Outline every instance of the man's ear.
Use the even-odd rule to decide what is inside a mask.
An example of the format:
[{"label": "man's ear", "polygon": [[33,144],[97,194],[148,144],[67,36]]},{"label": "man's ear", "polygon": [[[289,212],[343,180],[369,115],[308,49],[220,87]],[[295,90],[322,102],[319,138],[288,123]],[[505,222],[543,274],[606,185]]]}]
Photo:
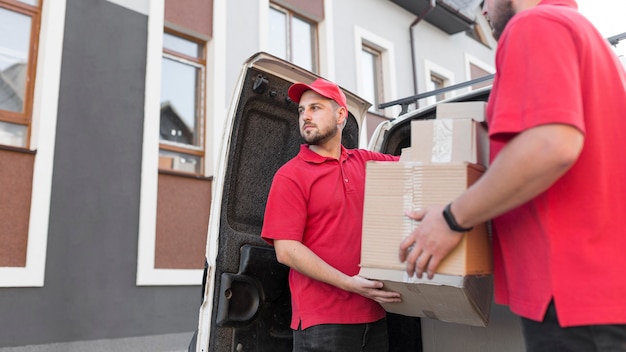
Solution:
[{"label": "man's ear", "polygon": [[348,112],[345,107],[341,106],[340,106],[338,110],[339,114],[338,121],[337,119],[338,124],[343,125],[348,118]]}]

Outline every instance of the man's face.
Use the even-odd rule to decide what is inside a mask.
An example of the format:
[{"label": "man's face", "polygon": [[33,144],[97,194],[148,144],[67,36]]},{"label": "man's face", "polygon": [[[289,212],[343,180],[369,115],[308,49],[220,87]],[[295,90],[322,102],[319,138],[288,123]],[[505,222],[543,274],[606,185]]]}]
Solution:
[{"label": "man's face", "polygon": [[492,28],[492,31],[495,39],[498,40],[510,20],[515,14],[512,2],[512,0],[485,0],[483,8],[483,12],[486,16]]},{"label": "man's face", "polygon": [[308,145],[320,145],[326,143],[338,134],[340,130],[338,123],[339,113],[339,108],[328,99],[320,95],[310,90],[303,93],[300,100],[298,109],[299,115],[299,125],[301,135]]}]

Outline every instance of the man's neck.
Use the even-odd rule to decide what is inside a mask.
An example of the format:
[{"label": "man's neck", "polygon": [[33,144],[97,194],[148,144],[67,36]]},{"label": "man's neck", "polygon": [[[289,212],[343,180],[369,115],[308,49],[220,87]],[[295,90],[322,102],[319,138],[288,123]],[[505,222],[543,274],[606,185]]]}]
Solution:
[{"label": "man's neck", "polygon": [[542,1],[540,0],[516,0],[518,1],[514,1],[514,8],[516,13],[527,10],[536,6]]},{"label": "man's neck", "polygon": [[327,157],[333,158],[339,160],[341,155],[341,143],[337,143],[333,141],[324,144],[316,145],[309,145],[309,149],[322,156]]}]

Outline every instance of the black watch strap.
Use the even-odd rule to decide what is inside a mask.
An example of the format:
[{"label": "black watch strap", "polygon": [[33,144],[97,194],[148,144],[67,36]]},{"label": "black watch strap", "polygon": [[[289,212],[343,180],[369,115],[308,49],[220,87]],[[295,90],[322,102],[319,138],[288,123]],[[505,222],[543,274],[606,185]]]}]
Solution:
[{"label": "black watch strap", "polygon": [[443,216],[450,229],[456,232],[466,232],[471,231],[473,227],[465,228],[462,227],[458,224],[451,211],[451,204],[453,203],[449,203],[444,209],[443,212]]}]

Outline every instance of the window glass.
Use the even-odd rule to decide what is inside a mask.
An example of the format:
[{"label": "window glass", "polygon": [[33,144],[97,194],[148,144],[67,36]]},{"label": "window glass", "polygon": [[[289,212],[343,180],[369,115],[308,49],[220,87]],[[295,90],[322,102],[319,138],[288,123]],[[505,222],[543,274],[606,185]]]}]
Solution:
[{"label": "window glass", "polygon": [[361,50],[361,80],[363,92],[360,95],[373,105],[368,110],[376,113],[379,102],[377,91],[377,81],[376,64],[377,56],[368,50]]},{"label": "window glass", "polygon": [[309,23],[302,20],[296,17],[294,17],[292,21],[292,62],[295,64],[311,71],[316,70],[313,64],[314,52],[314,43],[313,26]]},{"label": "window glass", "polygon": [[19,1],[26,4],[34,6],[36,6],[40,3],[39,2],[38,0],[17,0]]},{"label": "window glass", "polygon": [[[446,80],[445,79],[434,74],[431,74],[431,82],[432,84],[431,89],[435,90],[438,89],[444,88]],[[444,99],[445,99],[445,93],[441,93],[436,95],[436,101],[440,101]]]},{"label": "window glass", "polygon": [[198,86],[201,70],[193,65],[167,57],[163,57],[162,64],[161,106],[160,138],[163,140],[195,146],[200,146],[200,140],[198,130]]},{"label": "window glass", "polygon": [[[469,68],[470,66],[470,78],[472,79],[476,79],[491,74],[488,71],[476,65],[477,64],[470,63]],[[488,81],[482,82],[471,86],[472,89],[476,89],[490,85],[492,83],[489,79]]]},{"label": "window glass", "polygon": [[287,15],[279,10],[270,7],[270,11],[269,32],[270,38],[269,43],[270,47],[269,49],[272,54],[278,57],[283,59],[287,59]]},{"label": "window glass", "polygon": [[0,9],[0,110],[6,110],[21,113],[25,110],[24,102],[25,98],[28,67],[28,57],[30,42],[31,17],[1,8]]},{"label": "window glass", "polygon": [[383,114],[383,112],[378,109],[378,105],[382,103],[384,98],[384,83],[382,57],[383,53],[379,50],[363,43],[361,54],[361,81],[363,93],[362,94],[372,105],[369,109],[369,111],[374,113]]},{"label": "window glass", "polygon": [[204,138],[205,119],[204,114],[205,74],[204,45],[199,41],[193,41],[164,31],[164,50],[162,58],[160,104],[160,128],[159,135],[160,141],[159,168],[199,174],[203,172],[204,148],[205,143]]},{"label": "window glass", "polygon": [[199,44],[189,40],[166,33],[164,33],[163,41],[163,45],[165,49],[172,50],[190,57],[199,58],[201,55],[200,48]]},{"label": "window glass", "polygon": [[27,126],[9,123],[0,121],[0,144],[9,145],[17,147],[26,147],[27,133]]},{"label": "window glass", "polygon": [[313,72],[317,72],[317,51],[316,24],[299,17],[290,11],[272,4],[269,13],[269,52],[272,54]]}]

